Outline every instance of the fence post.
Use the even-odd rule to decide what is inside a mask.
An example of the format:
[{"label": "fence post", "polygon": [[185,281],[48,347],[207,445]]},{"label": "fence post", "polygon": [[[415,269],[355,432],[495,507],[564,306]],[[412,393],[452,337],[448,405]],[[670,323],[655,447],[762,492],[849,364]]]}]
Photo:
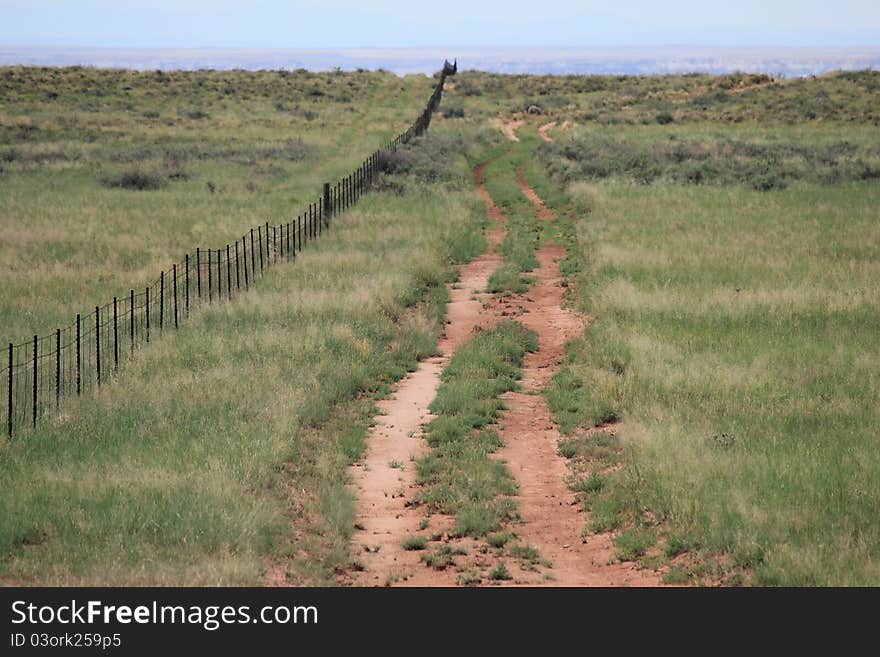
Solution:
[{"label": "fence post", "polygon": [[81,317],[79,313],[76,316],[76,379],[77,395],[81,396]]},{"label": "fence post", "polygon": [[245,287],[247,291],[249,287],[248,265],[247,250],[247,240],[245,235],[242,239],[243,264]]},{"label": "fence post", "polygon": [[211,258],[212,253],[212,249],[208,249],[207,254],[208,258],[207,261],[208,283],[209,303],[212,303],[213,297],[212,275]]},{"label": "fence post", "polygon": [[177,268],[175,262],[172,269],[173,285],[173,299],[174,319],[174,323],[175,329],[179,329],[178,312],[178,296],[177,273]]},{"label": "fence post", "polygon": [[[273,225],[272,230],[272,242],[273,246],[272,255],[272,261],[277,263],[277,235],[276,226]],[[268,236],[267,239],[268,242]]]},{"label": "fence post", "polygon": [[150,288],[148,285],[145,289],[145,330],[146,342],[149,343],[150,339]]},{"label": "fence post", "polygon": [[235,252],[235,269],[236,275],[237,291],[240,290],[240,275],[239,252],[239,243],[236,238],[234,250]]},{"label": "fence post", "polygon": [[230,246],[228,243],[226,246],[227,284],[227,299],[231,299],[231,265],[230,250]]},{"label": "fence post", "polygon": [[35,334],[33,341],[33,367],[32,406],[32,426],[36,428],[38,396],[38,386],[37,382],[38,374],[38,358],[37,354],[38,350],[38,336]]},{"label": "fence post", "polygon": [[130,315],[130,348],[132,357],[134,353],[135,341],[135,297],[134,290],[130,289],[130,310],[129,308]]},{"label": "fence post", "polygon": [[114,350],[114,371],[118,371],[118,318],[117,297],[113,296],[113,328]]},{"label": "fence post", "polygon": [[252,227],[250,230],[251,246],[251,270],[252,278],[255,278],[255,260],[254,239],[254,235]]},{"label": "fence post", "polygon": [[325,220],[328,226],[333,212],[330,194],[330,182],[325,182],[323,186],[323,207],[325,216]]},{"label": "fence post", "polygon": [[218,302],[222,301],[222,290],[221,255],[221,249],[217,249],[217,263],[216,261],[217,269],[217,294]]},{"label": "fence post", "polygon": [[100,309],[97,305],[95,311],[96,319],[95,324],[96,346],[96,363],[97,385],[101,386],[101,366],[100,343]]},{"label": "fence post", "polygon": [[185,312],[187,316],[189,316],[190,308],[190,275],[189,256],[188,252],[185,256]]},{"label": "fence post", "polygon": [[266,243],[266,251],[265,253],[266,257],[266,267],[268,268],[271,261],[269,247],[269,226],[268,222],[265,222],[265,226],[264,235]]},{"label": "fence post", "polygon": [[287,260],[290,261],[291,257],[291,242],[290,238],[291,234],[291,228],[292,222],[288,222],[286,225],[286,230],[287,234],[286,239],[287,240],[286,245],[286,250]]},{"label": "fence post", "polygon": [[164,271],[160,271],[160,308],[159,319],[160,323],[159,327],[160,329],[160,333],[163,331],[164,327]]},{"label": "fence post", "polygon": [[200,256],[200,249],[201,248],[197,247],[196,252],[196,262],[197,294],[197,298],[200,300],[202,296],[201,285],[201,279]]},{"label": "fence post", "polygon": [[[262,276],[264,268],[263,245],[262,226],[258,226],[257,234],[258,240],[258,249],[259,253],[260,265],[261,276]],[[267,239],[268,242],[268,236]]]},{"label": "fence post", "polygon": [[7,402],[7,431],[9,439],[11,440],[13,433],[13,363],[14,347],[12,343],[9,343],[8,350],[8,379]]},{"label": "fence post", "polygon": [[56,331],[56,375],[55,379],[56,413],[59,409],[60,405],[61,377],[61,330],[59,327]]},{"label": "fence post", "polygon": [[322,234],[323,218],[323,198],[319,198],[319,201],[316,208],[317,230],[318,235]]}]

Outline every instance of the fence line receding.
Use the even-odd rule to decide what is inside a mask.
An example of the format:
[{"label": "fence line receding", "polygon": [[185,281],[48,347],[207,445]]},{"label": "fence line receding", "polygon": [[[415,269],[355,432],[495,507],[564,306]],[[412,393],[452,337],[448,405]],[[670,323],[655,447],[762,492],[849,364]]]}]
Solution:
[{"label": "fence line receding", "polygon": [[36,426],[41,417],[60,410],[65,398],[85,395],[109,382],[122,363],[133,355],[138,347],[178,327],[198,306],[229,301],[246,291],[270,268],[281,262],[289,262],[329,227],[333,216],[352,206],[375,183],[382,153],[392,151],[428,130],[432,115],[439,105],[446,77],[457,73],[457,65],[446,62],[425,109],[409,128],[369,156],[350,174],[333,183],[324,183],[321,195],[289,222],[273,225],[268,223],[249,229],[239,238],[219,248],[197,247],[141,288],[133,289],[86,314],[78,314],[71,325],[19,343],[9,343],[0,365],[0,402],[5,406],[6,432],[10,439],[23,428]]}]

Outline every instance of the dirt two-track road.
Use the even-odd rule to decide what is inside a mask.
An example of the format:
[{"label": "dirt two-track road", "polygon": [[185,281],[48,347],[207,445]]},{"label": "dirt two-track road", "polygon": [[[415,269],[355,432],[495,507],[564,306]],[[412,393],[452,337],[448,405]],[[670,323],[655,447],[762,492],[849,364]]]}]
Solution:
[{"label": "dirt two-track road", "polygon": [[[496,298],[484,292],[489,277],[502,260],[497,250],[505,235],[505,218],[483,184],[484,164],[474,170],[475,191],[484,199],[489,219],[488,251],[461,268],[459,282],[451,286],[445,332],[438,346],[441,355],[421,362],[416,370],[397,384],[393,397],[380,403],[380,413],[368,438],[366,458],[351,469],[357,497],[357,521],[352,543],[352,555],[359,565],[341,577],[342,582],[357,585],[454,586],[461,570],[491,568],[500,558],[480,549],[477,541],[449,536],[452,519],[433,515],[427,528],[420,526],[425,512],[412,502],[418,494],[413,460],[428,450],[421,436],[421,426],[432,418],[428,410],[440,382],[440,372],[458,347],[478,328],[488,328],[504,318],[513,318],[538,334],[538,350],[526,355],[520,390],[503,395],[505,407],[497,427],[505,445],[493,456],[504,461],[519,486],[515,500],[522,520],[509,526],[519,542],[537,548],[543,565],[529,569],[510,568],[513,578],[500,585],[582,586],[650,586],[659,584],[656,573],[637,569],[634,564],[614,562],[610,535],[582,535],[586,518],[566,484],[567,465],[556,449],[561,438],[542,393],[563,359],[565,341],[584,332],[587,319],[564,307],[562,279],[557,262],[565,255],[561,245],[543,242],[536,255],[540,266],[531,273],[536,283],[524,294]],[[464,548],[467,555],[457,558],[458,568],[433,569],[420,562],[420,552],[403,550],[405,537],[421,533],[432,534],[451,546]],[[541,220],[552,221],[555,217],[529,185],[522,170],[517,171],[517,183]],[[505,122],[504,133],[514,142],[520,122]]]}]

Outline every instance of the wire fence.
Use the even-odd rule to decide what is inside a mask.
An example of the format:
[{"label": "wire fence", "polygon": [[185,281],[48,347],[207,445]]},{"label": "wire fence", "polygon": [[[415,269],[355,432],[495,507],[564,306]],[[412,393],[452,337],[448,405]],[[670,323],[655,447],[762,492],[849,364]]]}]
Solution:
[{"label": "wire fence", "polygon": [[330,227],[332,217],[352,206],[374,183],[378,174],[382,155],[425,133],[440,102],[445,79],[457,72],[457,64],[446,63],[426,107],[410,127],[368,157],[353,172],[334,183],[325,183],[321,195],[302,212],[288,222],[275,225],[267,223],[250,229],[238,239],[219,248],[196,248],[144,287],[135,289],[85,314],[77,314],[74,323],[53,333],[16,344],[9,343],[5,362],[0,370],[0,392],[6,411],[6,432],[9,439],[26,427],[35,427],[42,417],[59,411],[66,398],[85,395],[109,383],[118,369],[137,349],[179,326],[199,306],[230,301],[246,291],[271,268],[280,263],[293,261],[300,252]]}]

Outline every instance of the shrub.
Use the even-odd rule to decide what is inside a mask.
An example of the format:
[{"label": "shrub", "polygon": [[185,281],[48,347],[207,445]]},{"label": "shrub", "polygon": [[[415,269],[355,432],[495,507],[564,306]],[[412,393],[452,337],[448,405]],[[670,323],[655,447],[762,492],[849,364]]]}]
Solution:
[{"label": "shrub", "polygon": [[137,169],[115,174],[107,174],[100,176],[99,181],[102,186],[109,188],[117,188],[141,191],[161,189],[167,185],[168,180],[165,176],[158,172],[144,171]]}]

